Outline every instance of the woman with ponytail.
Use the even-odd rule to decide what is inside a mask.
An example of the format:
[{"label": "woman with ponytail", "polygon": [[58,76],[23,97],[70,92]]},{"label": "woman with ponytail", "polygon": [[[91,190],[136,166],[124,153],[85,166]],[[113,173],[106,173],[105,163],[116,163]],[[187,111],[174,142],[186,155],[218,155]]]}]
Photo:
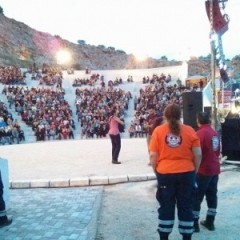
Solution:
[{"label": "woman with ponytail", "polygon": [[179,224],[178,227],[183,240],[190,240],[193,232],[193,222],[192,203],[195,184],[195,175],[199,167],[201,160],[201,150],[199,138],[193,128],[181,123],[181,107],[175,104],[170,104],[165,108],[164,113],[165,123],[157,127],[153,132],[150,144],[150,161],[154,171],[156,173],[158,184],[156,196],[160,206],[158,210],[159,216],[159,222],[158,231],[160,236],[160,240],[168,240],[168,236],[172,231],[174,225],[175,213],[175,206],[177,206]]}]

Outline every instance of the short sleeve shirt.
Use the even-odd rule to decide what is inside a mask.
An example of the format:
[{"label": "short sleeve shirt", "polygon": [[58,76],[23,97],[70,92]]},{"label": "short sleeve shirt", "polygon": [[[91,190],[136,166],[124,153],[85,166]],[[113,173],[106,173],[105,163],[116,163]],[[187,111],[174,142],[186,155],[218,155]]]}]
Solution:
[{"label": "short sleeve shirt", "polygon": [[110,117],[108,123],[109,121],[109,126],[110,128],[108,134],[111,135],[117,135],[121,132],[119,132],[118,123],[114,118],[115,117]]},{"label": "short sleeve shirt", "polygon": [[181,135],[177,136],[171,133],[169,128],[168,123],[165,123],[155,129],[152,135],[149,150],[158,154],[157,165],[157,169],[156,167],[157,172],[164,174],[171,173],[178,173],[192,171],[195,169],[194,162],[194,155],[192,149],[194,147],[200,147],[200,141],[196,133],[193,128],[187,125],[181,124],[180,127],[180,134]]}]

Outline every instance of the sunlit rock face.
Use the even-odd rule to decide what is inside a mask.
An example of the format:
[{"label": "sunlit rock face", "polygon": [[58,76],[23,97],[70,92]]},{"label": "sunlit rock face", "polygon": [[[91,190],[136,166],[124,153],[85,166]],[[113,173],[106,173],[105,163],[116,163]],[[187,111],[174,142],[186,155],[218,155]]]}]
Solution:
[{"label": "sunlit rock face", "polygon": [[71,54],[71,61],[67,63],[75,68],[82,69],[88,68],[93,69],[125,69],[148,68],[152,68],[172,65],[180,65],[182,62],[173,60],[168,61],[167,57],[162,57],[159,59],[148,58],[140,59],[136,56],[127,54],[121,49],[116,49],[112,47],[102,45],[96,46],[90,45],[83,41],[78,41],[78,44],[73,43],[63,39],[60,36],[38,31],[29,27],[25,24],[9,18],[0,13],[0,64],[17,64],[26,67],[34,63],[39,64],[47,63],[48,64],[57,64],[57,60],[56,55],[60,50],[65,49]]},{"label": "sunlit rock face", "polygon": [[[131,69],[152,68],[181,65],[182,61],[171,60],[163,53],[159,53],[159,59],[155,59],[148,57],[144,58],[130,54],[126,54],[123,49],[115,49],[114,47],[101,45],[95,46],[88,44],[83,40],[79,40],[77,44],[73,43],[61,38],[61,36],[38,31],[29,27],[25,24],[14,19],[11,19],[0,13],[0,64],[9,65],[19,65],[22,67],[28,67],[35,63],[39,65],[44,63],[53,65],[58,64],[57,53],[63,49],[67,50],[71,55],[71,61],[64,64],[67,68],[69,64],[77,70],[88,68],[93,70],[100,69],[104,70],[119,69]],[[211,73],[210,69],[211,63],[210,65],[211,58],[209,53],[209,56],[199,57],[190,56],[188,60],[188,76],[197,75],[207,76]],[[231,76],[235,77],[240,75],[240,58],[239,55],[229,61],[227,60],[228,69],[231,73]]]}]

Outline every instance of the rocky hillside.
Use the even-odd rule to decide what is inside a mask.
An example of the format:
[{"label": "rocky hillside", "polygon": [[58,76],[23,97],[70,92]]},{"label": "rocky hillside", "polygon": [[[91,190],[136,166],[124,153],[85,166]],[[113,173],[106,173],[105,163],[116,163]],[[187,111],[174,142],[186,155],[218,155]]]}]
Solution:
[{"label": "rocky hillside", "polygon": [[170,62],[165,59],[158,60],[150,58],[141,62],[137,62],[133,55],[127,55],[123,50],[117,50],[113,47],[106,47],[102,45],[96,46],[90,45],[81,40],[79,44],[75,44],[63,39],[59,36],[53,36],[47,33],[36,31],[25,24],[9,18],[0,13],[0,64],[19,64],[22,66],[28,66],[33,64],[34,62],[40,65],[44,63],[55,65],[57,64],[55,55],[59,49],[66,49],[71,52],[72,58],[71,65],[79,69],[84,69],[87,67],[91,69],[125,69],[138,68],[155,67],[181,64],[181,62],[172,61]]},{"label": "rocky hillside", "polygon": [[[149,58],[140,62],[135,59],[133,55],[128,55],[122,50],[117,50],[113,47],[106,47],[102,45],[96,46],[86,44],[84,40],[80,40],[78,45],[63,39],[59,36],[41,32],[31,28],[25,24],[9,18],[0,12],[0,64],[5,65],[18,65],[22,67],[30,67],[35,63],[40,66],[44,63],[51,65],[57,65],[56,54],[60,49],[67,49],[72,54],[72,61],[67,67],[72,67],[77,70],[88,68],[95,70],[96,69],[108,70],[113,69],[126,69],[147,68],[151,68],[178,65],[182,62],[173,60],[169,61],[165,55],[159,59]],[[192,58],[189,62],[189,76],[196,75],[201,75],[208,76],[210,73],[210,55],[206,57]],[[228,62],[231,70],[231,75],[235,78],[240,78],[240,56],[238,55]]]}]

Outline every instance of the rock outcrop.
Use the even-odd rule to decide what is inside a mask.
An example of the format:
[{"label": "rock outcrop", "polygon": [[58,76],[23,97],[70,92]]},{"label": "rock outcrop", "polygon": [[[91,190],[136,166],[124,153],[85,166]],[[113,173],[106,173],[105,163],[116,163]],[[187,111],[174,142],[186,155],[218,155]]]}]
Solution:
[{"label": "rock outcrop", "polygon": [[9,18],[0,13],[0,64],[18,64],[26,67],[35,63],[40,65],[44,63],[53,65],[57,65],[56,53],[61,49],[66,49],[71,53],[72,59],[70,65],[80,69],[90,68],[91,69],[122,69],[159,67],[163,66],[178,65],[182,62],[161,60],[150,58],[144,61],[138,62],[133,55],[129,55],[121,50],[117,50],[113,47],[106,47],[102,45],[96,46],[86,44],[83,40],[78,45],[63,39],[59,35],[52,36],[51,34],[38,31],[31,28],[25,24]]}]

